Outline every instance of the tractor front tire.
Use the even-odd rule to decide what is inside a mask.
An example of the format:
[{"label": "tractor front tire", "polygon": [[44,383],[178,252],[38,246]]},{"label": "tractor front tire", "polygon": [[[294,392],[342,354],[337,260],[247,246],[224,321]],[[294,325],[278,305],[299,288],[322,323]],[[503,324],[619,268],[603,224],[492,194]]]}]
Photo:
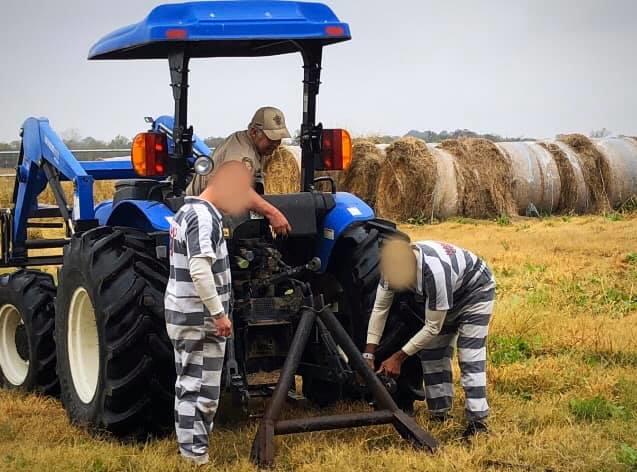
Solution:
[{"label": "tractor front tire", "polygon": [[166,332],[163,309],[163,299],[168,273],[166,265],[156,258],[154,240],[144,233],[126,228],[98,227],[72,239],[65,249],[63,265],[60,272],[56,308],[57,368],[61,387],[61,399],[72,423],[86,426],[95,431],[106,430],[118,436],[137,438],[166,431],[173,421],[173,398],[175,374],[173,350]]},{"label": "tractor front tire", "polygon": [[39,270],[22,270],[0,277],[0,387],[53,395],[58,394],[59,386],[55,370],[56,356],[54,337],[54,309],[55,287],[52,276]]}]

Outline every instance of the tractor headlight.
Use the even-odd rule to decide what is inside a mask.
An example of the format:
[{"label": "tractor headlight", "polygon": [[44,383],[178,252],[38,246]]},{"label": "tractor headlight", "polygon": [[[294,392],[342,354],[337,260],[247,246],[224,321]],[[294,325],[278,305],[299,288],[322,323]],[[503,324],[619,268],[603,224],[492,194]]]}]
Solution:
[{"label": "tractor headlight", "polygon": [[202,156],[197,158],[194,164],[194,169],[197,175],[208,175],[213,170],[214,166],[213,160],[207,156]]}]

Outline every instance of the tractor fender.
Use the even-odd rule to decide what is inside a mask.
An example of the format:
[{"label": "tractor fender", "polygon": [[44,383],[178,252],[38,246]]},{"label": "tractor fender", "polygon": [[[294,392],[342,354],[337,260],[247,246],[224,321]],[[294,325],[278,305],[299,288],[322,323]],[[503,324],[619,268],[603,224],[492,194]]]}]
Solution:
[{"label": "tractor fender", "polygon": [[122,200],[117,202],[114,207],[112,201],[105,201],[100,203],[95,209],[95,213],[100,225],[107,226],[120,226],[138,229],[145,232],[168,231],[174,214],[165,204],[156,201],[142,200]]},{"label": "tractor fender", "polygon": [[367,204],[352,194],[344,192],[337,192],[334,196],[335,206],[325,217],[319,230],[319,237],[317,243],[316,252],[321,261],[321,272],[326,272],[332,252],[335,246],[349,227],[356,223],[370,221],[374,219],[374,212]]}]

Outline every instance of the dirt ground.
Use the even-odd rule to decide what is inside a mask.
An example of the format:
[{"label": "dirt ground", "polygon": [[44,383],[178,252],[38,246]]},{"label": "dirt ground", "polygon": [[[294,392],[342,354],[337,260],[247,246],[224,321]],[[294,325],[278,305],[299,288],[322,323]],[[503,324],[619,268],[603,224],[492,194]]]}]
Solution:
[{"label": "dirt ground", "polygon": [[[494,222],[458,219],[434,226],[402,226],[415,239],[435,239],[457,243],[483,256],[494,270],[498,283],[498,299],[489,342],[489,398],[492,410],[491,434],[466,445],[458,439],[463,429],[462,392],[458,387],[453,420],[443,425],[429,423],[424,405],[418,406],[416,420],[441,440],[442,448],[435,454],[414,451],[388,427],[319,433],[277,438],[277,469],[281,471],[479,471],[605,471],[636,470],[637,461],[637,215],[612,215],[605,216],[568,217],[537,220],[517,219]],[[0,470],[57,471],[170,471],[193,470],[178,459],[173,437],[144,444],[122,444],[108,438],[95,438],[69,424],[58,400],[4,391],[0,393]],[[198,470],[235,471],[254,470],[248,459],[256,422],[252,421],[219,424],[211,442],[212,465]],[[317,409],[292,407],[287,415],[317,415]],[[366,405],[339,405],[335,410],[361,411]]]}]

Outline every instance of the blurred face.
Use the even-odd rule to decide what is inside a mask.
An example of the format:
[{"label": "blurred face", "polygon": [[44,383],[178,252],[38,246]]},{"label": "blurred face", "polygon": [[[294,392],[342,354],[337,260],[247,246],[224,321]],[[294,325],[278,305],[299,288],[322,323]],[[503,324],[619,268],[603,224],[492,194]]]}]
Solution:
[{"label": "blurred face", "polygon": [[267,137],[263,131],[255,128],[250,129],[250,135],[256,148],[258,152],[261,156],[268,156],[272,154],[281,144],[281,140],[271,140]]},{"label": "blurred face", "polygon": [[233,216],[243,214],[248,211],[250,202],[251,195],[250,191],[253,185],[253,175],[242,162],[235,161],[229,161],[221,166],[209,180],[209,188],[214,190],[214,203],[222,212]]},{"label": "blurred face", "polygon": [[417,279],[417,264],[416,257],[409,243],[403,240],[393,239],[384,244],[381,253],[381,271],[390,288],[396,291],[405,291],[415,287]]}]

